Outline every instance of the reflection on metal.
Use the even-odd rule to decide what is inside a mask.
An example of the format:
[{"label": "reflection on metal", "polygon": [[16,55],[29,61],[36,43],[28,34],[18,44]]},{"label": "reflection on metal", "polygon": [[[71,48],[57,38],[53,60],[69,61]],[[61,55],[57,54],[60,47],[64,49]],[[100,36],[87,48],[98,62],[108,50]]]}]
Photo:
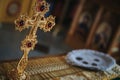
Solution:
[{"label": "reflection on metal", "polygon": [[29,76],[27,76],[27,72],[26,74],[25,69],[28,63],[28,55],[31,50],[33,50],[37,42],[37,34],[36,36],[37,29],[40,29],[44,31],[45,32],[47,32],[51,30],[55,24],[55,16],[54,18],[51,14],[49,17],[45,18],[44,15],[47,14],[45,13],[49,11],[49,6],[51,6],[47,3],[46,2],[45,0],[37,0],[37,1],[34,7],[33,8],[33,16],[31,17],[26,16],[28,15],[22,15],[18,18],[15,20],[16,30],[19,30],[20,32],[25,29],[31,27],[31,29],[29,33],[26,37],[22,42],[21,50],[23,51],[23,55],[21,59],[18,64],[17,69],[17,70],[10,71],[12,72],[9,74],[13,75],[9,77],[13,78],[11,79],[18,80],[16,79],[20,80],[24,80],[29,79]]}]

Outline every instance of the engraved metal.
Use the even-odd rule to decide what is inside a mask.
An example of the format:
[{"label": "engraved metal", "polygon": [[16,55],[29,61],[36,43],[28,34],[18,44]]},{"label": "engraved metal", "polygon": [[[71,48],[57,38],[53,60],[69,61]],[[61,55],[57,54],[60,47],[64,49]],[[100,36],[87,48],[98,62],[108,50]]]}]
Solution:
[{"label": "engraved metal", "polygon": [[26,16],[28,15],[22,15],[15,20],[16,30],[19,30],[20,32],[27,28],[31,27],[30,31],[28,35],[26,37],[22,42],[21,49],[23,51],[23,55],[19,62],[17,66],[17,71],[18,75],[22,75],[23,74],[28,63],[28,55],[31,50],[33,50],[38,41],[37,42],[37,38],[36,40],[37,36],[36,33],[38,29],[40,29],[44,31],[45,32],[47,32],[51,30],[55,24],[55,16],[54,18],[51,14],[49,17],[45,18],[46,11],[47,12],[49,11],[49,7],[50,5],[44,0],[37,0],[34,7],[33,8],[33,16],[31,17]]}]

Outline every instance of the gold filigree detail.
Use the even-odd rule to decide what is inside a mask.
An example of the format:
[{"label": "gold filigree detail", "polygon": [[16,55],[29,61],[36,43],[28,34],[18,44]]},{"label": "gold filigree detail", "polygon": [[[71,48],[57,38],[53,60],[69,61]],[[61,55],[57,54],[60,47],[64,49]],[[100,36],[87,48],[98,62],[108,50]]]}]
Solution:
[{"label": "gold filigree detail", "polygon": [[38,14],[41,13],[39,14],[44,14],[49,11],[49,6],[51,6],[47,3],[46,2],[45,0],[40,0],[42,1],[37,1],[34,8],[34,11],[38,13]]},{"label": "gold filigree detail", "polygon": [[36,36],[37,29],[40,29],[44,31],[45,32],[50,31],[53,27],[55,24],[55,17],[54,17],[50,15],[49,17],[45,18],[44,15],[47,14],[45,13],[49,11],[49,6],[51,6],[47,3],[46,2],[45,0],[37,0],[36,5],[35,3],[34,10],[33,8],[34,13],[32,17],[28,17],[27,15],[22,15],[15,20],[16,30],[19,30],[20,32],[25,29],[31,27],[30,31],[28,35],[26,37],[22,42],[21,50],[23,51],[23,55],[21,59],[18,64],[17,69],[17,71],[18,75],[22,77],[21,75],[23,75],[25,69],[28,63],[28,55],[31,49],[32,51],[37,43],[37,34]]},{"label": "gold filigree detail", "polygon": [[15,26],[16,30],[19,30],[20,32],[26,28],[30,27],[27,25],[27,20],[29,19],[26,15],[22,15],[17,19],[15,20],[15,24],[16,28]]},{"label": "gold filigree detail", "polygon": [[29,37],[31,36],[26,36],[25,40],[22,41],[21,51],[22,49],[22,51],[27,50],[33,50],[37,42],[36,37],[36,36],[33,38]]},{"label": "gold filigree detail", "polygon": [[55,17],[51,16],[50,15],[47,19],[47,22],[44,28],[43,29],[44,32],[50,31],[53,27],[55,24]]}]

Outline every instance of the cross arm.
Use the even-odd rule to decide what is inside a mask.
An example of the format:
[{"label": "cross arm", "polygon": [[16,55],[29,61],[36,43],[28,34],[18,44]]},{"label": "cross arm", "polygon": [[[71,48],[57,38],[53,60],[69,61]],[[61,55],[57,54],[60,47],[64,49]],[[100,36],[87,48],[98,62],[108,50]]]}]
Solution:
[{"label": "cross arm", "polygon": [[47,32],[51,30],[55,24],[55,16],[54,18],[51,14],[49,17],[45,18],[44,18],[42,15],[40,19],[41,19],[38,25],[39,28],[45,32]]},{"label": "cross arm", "polygon": [[15,29],[21,32],[23,30],[30,27],[28,26],[32,26],[34,24],[34,20],[33,20],[25,14],[20,16],[15,20],[14,24],[15,22]]}]

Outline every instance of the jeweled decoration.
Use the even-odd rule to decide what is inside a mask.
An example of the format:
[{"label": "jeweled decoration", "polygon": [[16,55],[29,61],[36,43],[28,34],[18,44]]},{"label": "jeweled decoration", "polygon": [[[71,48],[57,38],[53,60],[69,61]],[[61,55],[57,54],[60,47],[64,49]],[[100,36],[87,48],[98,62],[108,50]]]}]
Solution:
[{"label": "jeweled decoration", "polygon": [[44,15],[47,14],[45,13],[49,11],[49,7],[50,5],[44,0],[37,0],[34,7],[33,6],[33,10],[34,12],[32,17],[30,17],[26,15],[22,15],[15,20],[16,30],[20,31],[20,32],[27,28],[31,27],[30,31],[28,35],[26,37],[22,42],[21,49],[23,51],[23,55],[19,62],[17,66],[17,70],[14,70],[15,73],[13,74],[16,74],[11,77],[14,80],[24,80],[28,79],[27,73],[25,71],[26,67],[28,63],[28,55],[31,50],[33,50],[38,41],[37,42],[37,38],[36,40],[37,36],[36,33],[38,29],[40,29],[44,31],[45,32],[47,32],[51,30],[55,24],[55,17],[54,17],[51,15],[48,17],[46,19]]}]

